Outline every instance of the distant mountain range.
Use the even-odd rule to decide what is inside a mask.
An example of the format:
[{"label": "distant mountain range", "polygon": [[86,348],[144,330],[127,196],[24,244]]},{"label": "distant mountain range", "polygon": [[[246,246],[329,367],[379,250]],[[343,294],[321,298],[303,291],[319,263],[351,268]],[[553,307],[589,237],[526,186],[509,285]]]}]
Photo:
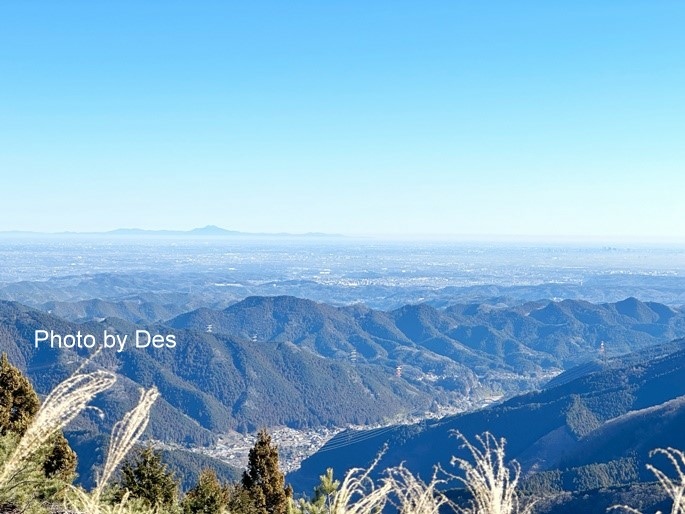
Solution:
[{"label": "distant mountain range", "polygon": [[0,302],[0,350],[7,353],[11,361],[28,375],[37,391],[44,395],[76,369],[88,352],[84,350],[34,348],[34,330],[53,330],[58,334],[101,333],[133,334],[138,329],[175,335],[178,343],[175,349],[127,349],[120,353],[105,350],[94,364],[115,371],[121,380],[95,403],[106,415],[102,418],[88,411],[69,427],[67,435],[76,448],[85,451],[79,472],[85,484],[92,479],[90,467],[103,455],[92,450],[113,425],[134,404],[139,387],[158,386],[163,399],[154,406],[149,432],[151,437],[165,442],[195,447],[215,444],[218,434],[232,430],[253,431],[262,426],[287,426],[294,427],[363,425],[387,422],[397,417],[429,409],[433,403],[449,403],[455,396],[428,383],[412,382],[397,376],[394,369],[379,364],[359,363],[325,358],[289,342],[265,342],[200,331],[177,329],[162,325],[141,325],[114,318],[76,324],[14,302]]},{"label": "distant mountain range", "polygon": [[[120,353],[105,351],[95,363],[118,373],[118,385],[97,401],[105,417],[88,412],[69,428],[68,438],[90,456],[82,462],[81,476],[88,481],[87,467],[101,457],[89,450],[134,403],[138,387],[158,386],[163,399],[154,407],[149,435],[162,441],[194,447],[215,444],[218,434],[229,430],[252,431],[263,426],[307,427],[388,424],[412,416],[444,412],[445,408],[471,409],[499,397],[536,389],[553,376],[580,363],[585,365],[554,378],[559,390],[576,380],[573,373],[595,372],[602,340],[609,357],[645,348],[685,335],[685,313],[681,310],[632,298],[619,302],[598,305],[579,301],[541,301],[510,307],[477,304],[455,305],[440,309],[425,304],[409,305],[387,312],[358,305],[339,307],[288,296],[251,296],[224,309],[203,308],[176,315],[175,308],[145,304],[143,300],[116,303],[93,300],[76,304],[49,303],[43,307],[53,314],[14,302],[0,301],[0,349],[30,377],[39,393],[46,394],[56,383],[71,374],[89,351],[33,347],[34,330],[42,329],[64,334],[80,332],[131,334],[140,329],[176,336],[176,349],[127,349]],[[587,409],[594,413],[589,419],[610,419],[594,412],[592,403],[556,403],[576,407],[582,420]],[[522,417],[511,420],[508,427],[527,427],[529,412],[520,411]],[[623,411],[610,412],[614,418],[641,404],[627,404]],[[563,416],[549,407],[550,422]],[[332,452],[334,468],[345,464]],[[81,320],[76,322],[60,318],[56,313]],[[149,321],[171,315],[169,321]],[[383,428],[381,434],[396,429]]]},{"label": "distant mountain range", "polygon": [[[580,285],[552,283],[526,286],[498,286],[492,285],[435,287],[428,284],[396,285],[391,282],[381,283],[351,275],[332,281],[325,279],[275,277],[262,269],[245,269],[239,272],[223,269],[177,270],[170,266],[160,266],[128,271],[94,271],[85,273],[76,266],[63,266],[64,274],[42,278],[0,281],[0,299],[15,301],[38,308],[56,301],[55,315],[79,321],[86,317],[87,304],[120,303],[128,305],[123,308],[112,306],[119,314],[110,314],[134,321],[158,322],[200,307],[222,309],[249,296],[269,296],[284,295],[310,299],[334,305],[348,305],[362,302],[373,309],[388,311],[410,304],[425,303],[439,309],[460,304],[468,304],[517,307],[527,302],[550,298],[584,299],[596,304],[615,302],[636,295],[677,309],[685,304],[685,277],[673,276],[656,277],[624,276],[617,282],[612,282],[611,276],[590,277]],[[149,309],[132,309],[130,318],[124,314],[134,302],[148,304]],[[160,243],[165,244],[174,240],[159,238]],[[67,259],[56,259],[59,264],[69,263]],[[125,244],[118,250],[125,253]]]},{"label": "distant mountain range", "polygon": [[482,380],[503,371],[530,376],[555,368],[568,368],[598,356],[602,341],[609,356],[618,355],[685,335],[685,312],[655,302],[642,302],[632,297],[616,303],[596,304],[573,300],[528,302],[517,307],[495,306],[484,304],[460,304],[438,309],[427,304],[408,305],[391,311],[376,310],[360,305],[338,307],[288,296],[264,297],[255,295],[221,310],[203,308],[180,315],[165,323],[172,327],[203,331],[211,323],[213,332],[268,342],[291,342],[327,358],[348,358],[354,351],[360,360],[371,363],[387,361],[393,366],[404,365],[408,376],[413,374],[415,352],[430,352],[437,359],[432,368],[428,365],[414,371],[418,376],[427,373],[444,374],[437,357],[468,368]]},{"label": "distant mountain range", "polygon": [[339,234],[329,234],[317,232],[311,232],[299,234],[287,233],[283,232],[277,233],[254,233],[229,230],[213,225],[206,226],[185,231],[179,230],[153,230],[134,228],[121,228],[109,231],[99,232],[75,232],[71,231],[59,232],[9,231],[0,231],[0,236],[4,235],[15,236],[71,236],[75,235],[90,236],[171,236],[176,237],[180,236],[195,237],[218,237],[241,236],[260,236],[283,237],[344,237]]},{"label": "distant mountain range", "polygon": [[151,301],[143,297],[138,296],[115,302],[99,299],[85,300],[73,302],[57,301],[51,301],[43,304],[39,307],[48,313],[69,321],[83,322],[106,318],[114,317],[134,323],[142,324],[159,322],[181,314],[186,310],[183,304],[166,301]]}]

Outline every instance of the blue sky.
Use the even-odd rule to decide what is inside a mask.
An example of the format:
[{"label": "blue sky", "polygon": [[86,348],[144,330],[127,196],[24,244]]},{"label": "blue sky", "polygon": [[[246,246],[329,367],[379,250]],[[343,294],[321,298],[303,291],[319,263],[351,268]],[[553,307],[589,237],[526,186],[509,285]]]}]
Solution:
[{"label": "blue sky", "polygon": [[0,5],[0,168],[1,173],[0,230],[85,231],[128,227],[185,229],[212,224],[243,231],[333,232],[351,234],[436,235],[684,240],[685,193],[685,1],[474,2],[334,1],[288,2],[58,1],[11,0]]}]

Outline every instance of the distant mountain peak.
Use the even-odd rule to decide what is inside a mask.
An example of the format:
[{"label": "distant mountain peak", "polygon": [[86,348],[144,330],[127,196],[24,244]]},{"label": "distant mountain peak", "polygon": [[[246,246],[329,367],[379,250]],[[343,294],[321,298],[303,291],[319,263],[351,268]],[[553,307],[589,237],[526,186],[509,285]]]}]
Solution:
[{"label": "distant mountain peak", "polygon": [[296,233],[292,233],[280,232],[276,233],[258,232],[243,232],[234,230],[230,230],[214,225],[207,225],[187,230],[172,230],[164,229],[160,230],[136,228],[120,228],[102,232],[80,232],[74,231],[52,232],[6,231],[0,231],[0,235],[5,236],[27,237],[34,236],[48,236],[52,237],[65,236],[177,236],[239,236],[262,237],[300,237],[315,238],[330,237],[334,238],[345,237],[340,234],[330,234],[318,232]]},{"label": "distant mountain peak", "polygon": [[246,307],[272,307],[283,308],[287,307],[292,308],[312,309],[318,307],[324,308],[329,306],[324,304],[320,304],[312,300],[305,298],[299,298],[296,296],[280,295],[274,296],[249,296],[238,302],[226,308],[225,311],[230,311]]},{"label": "distant mountain peak", "polygon": [[206,225],[208,226],[193,229],[187,232],[190,234],[203,235],[220,235],[241,234],[237,231],[228,230],[215,225]]},{"label": "distant mountain peak", "polygon": [[658,318],[657,314],[651,310],[649,306],[634,297],[630,297],[615,303],[616,311],[622,315],[632,318],[638,321],[647,322],[651,322]]}]

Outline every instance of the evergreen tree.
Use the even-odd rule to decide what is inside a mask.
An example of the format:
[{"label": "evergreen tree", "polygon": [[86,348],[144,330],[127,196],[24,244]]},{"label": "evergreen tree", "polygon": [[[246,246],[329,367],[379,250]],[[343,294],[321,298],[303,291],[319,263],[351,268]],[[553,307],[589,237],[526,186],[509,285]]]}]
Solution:
[{"label": "evergreen tree", "polygon": [[[233,484],[228,487],[229,498],[228,505],[228,511],[232,514],[262,514],[263,510],[255,505],[255,502],[250,494],[241,483]],[[263,499],[263,494],[260,495]]]},{"label": "evergreen tree", "polygon": [[183,514],[221,514],[227,509],[229,504],[230,494],[228,487],[220,483],[215,472],[209,469],[206,469],[201,472],[198,482],[185,496],[182,503]]},{"label": "evergreen tree", "polygon": [[131,497],[143,499],[151,508],[169,508],[177,502],[178,485],[172,473],[168,471],[159,454],[149,447],[139,453],[133,462],[127,460],[122,467],[122,476],[119,484],[120,490],[116,496],[119,501],[125,492],[129,491]]},{"label": "evergreen tree", "polygon": [[0,436],[11,432],[22,436],[33,419],[40,406],[39,399],[28,379],[15,367],[9,363],[6,353],[2,353],[0,360]]},{"label": "evergreen tree", "polygon": [[[33,420],[40,406],[39,398],[28,379],[15,367],[10,364],[5,353],[0,356],[0,436],[12,433],[22,436]],[[75,475],[77,458],[63,434],[59,432],[51,439],[51,446],[46,452],[46,459],[43,464],[43,472],[47,478],[58,478],[71,482]]]},{"label": "evergreen tree", "polygon": [[43,465],[43,471],[47,478],[58,478],[71,483],[75,477],[75,473],[77,462],[77,458],[76,454],[69,445],[68,441],[60,431],[52,439],[52,447],[49,452]]},{"label": "evergreen tree", "polygon": [[285,487],[285,478],[279,467],[279,460],[277,447],[272,443],[271,438],[266,429],[261,429],[254,447],[250,450],[248,460],[248,469],[243,473],[242,485],[248,492],[260,514],[287,514],[292,490],[290,486]]},{"label": "evergreen tree", "polygon": [[297,514],[324,514],[329,513],[333,496],[339,488],[340,484],[339,480],[333,480],[333,468],[328,468],[325,474],[320,476],[320,483],[314,488],[314,496],[311,501],[300,499],[298,503],[293,505],[293,511]]},{"label": "evergreen tree", "polygon": [[327,468],[326,473],[320,476],[320,483],[315,487],[314,492],[315,492],[314,499],[316,501],[325,501],[338,490],[340,483],[338,480],[334,480],[333,475],[333,468]]}]

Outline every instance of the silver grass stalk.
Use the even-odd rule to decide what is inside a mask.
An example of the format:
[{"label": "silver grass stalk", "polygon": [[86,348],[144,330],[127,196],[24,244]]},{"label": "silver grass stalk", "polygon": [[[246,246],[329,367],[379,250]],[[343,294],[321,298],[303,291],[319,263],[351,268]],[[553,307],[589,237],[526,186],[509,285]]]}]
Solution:
[{"label": "silver grass stalk", "polygon": [[[661,487],[673,501],[671,514],[685,514],[685,452],[674,448],[669,447],[667,448],[658,448],[650,452],[650,457],[659,454],[664,455],[671,463],[676,471],[677,479],[673,479],[657,468],[650,464],[646,466],[656,477]],[[633,514],[642,514],[637,509],[624,505],[614,505],[607,510],[622,509]],[[658,511],[657,514],[662,514]]]},{"label": "silver grass stalk", "polygon": [[369,476],[371,472],[379,462],[381,455],[379,455],[368,469],[360,468],[354,468],[348,471],[339,489],[334,493],[329,510],[329,514],[369,514],[381,512],[387,501],[391,488],[390,483],[385,482],[378,488]]},{"label": "silver grass stalk", "polygon": [[128,493],[125,494],[120,503],[113,505],[104,505],[92,495],[88,494],[85,490],[71,486],[71,494],[67,499],[68,507],[79,514],[130,514],[132,511],[128,503]]},{"label": "silver grass stalk", "polygon": [[454,477],[463,483],[472,496],[471,506],[466,508],[455,507],[456,511],[465,514],[510,514],[527,513],[532,511],[532,505],[521,508],[519,504],[517,489],[520,476],[520,466],[516,461],[512,461],[509,466],[505,461],[505,438],[497,439],[489,432],[475,437],[481,448],[473,445],[458,430],[454,435],[463,442],[462,447],[470,451],[474,463],[462,458],[453,457],[451,463],[458,466],[464,473],[464,477]]},{"label": "silver grass stalk", "polygon": [[431,481],[427,485],[401,464],[400,466],[386,470],[388,476],[384,480],[389,484],[394,495],[397,499],[396,506],[400,514],[438,514],[442,505],[451,505],[450,500],[437,490],[437,486],[448,481],[436,478],[439,468],[435,468]]},{"label": "silver grass stalk", "polygon": [[81,362],[77,369],[71,375],[76,375],[81,374],[84,369],[88,366],[100,355],[103,350],[103,346],[101,344],[94,352]]},{"label": "silver grass stalk", "polygon": [[77,487],[71,487],[72,494],[67,497],[67,506],[79,513],[86,514],[158,514],[157,510],[143,508],[130,504],[128,491],[119,503],[111,505],[101,502],[101,495],[104,488],[116,469],[144,432],[148,424],[150,411],[159,394],[155,387],[148,390],[141,390],[141,397],[137,405],[115,424],[113,428],[106,460],[102,475],[98,480],[97,486],[91,494]]},{"label": "silver grass stalk", "polygon": [[141,390],[141,398],[137,405],[115,424],[113,428],[106,460],[102,475],[99,479],[93,495],[99,499],[101,493],[114,472],[121,462],[145,431],[149,422],[151,408],[159,396],[159,392],[155,387],[148,390]]},{"label": "silver grass stalk", "polygon": [[28,459],[33,455],[46,443],[49,438],[75,418],[97,394],[109,388],[116,382],[115,374],[104,371],[97,371],[90,373],[73,375],[58,385],[47,397],[38,411],[33,421],[20,440],[15,450],[5,463],[0,472],[0,485],[4,485],[21,470]]},{"label": "silver grass stalk", "polygon": [[103,503],[93,495],[80,488],[72,487],[72,494],[66,499],[66,507],[70,513],[77,514],[169,514],[161,508],[154,508],[146,506],[139,501],[135,500],[131,501],[128,492],[125,493],[122,499],[119,503],[111,504]]}]

